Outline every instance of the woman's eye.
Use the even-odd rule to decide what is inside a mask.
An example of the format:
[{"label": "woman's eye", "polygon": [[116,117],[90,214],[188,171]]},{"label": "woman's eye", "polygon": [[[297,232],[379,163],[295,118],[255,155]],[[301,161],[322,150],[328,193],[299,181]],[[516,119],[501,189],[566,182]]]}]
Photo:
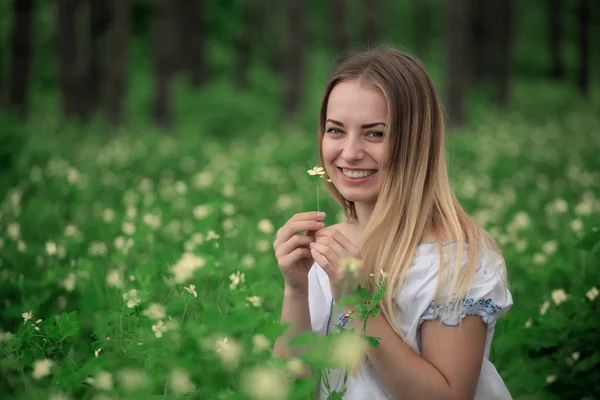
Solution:
[{"label": "woman's eye", "polygon": [[382,138],[384,136],[384,132],[380,131],[372,131],[367,134],[369,135],[373,135],[373,137]]},{"label": "woman's eye", "polygon": [[330,128],[326,131],[329,133],[337,134],[339,133],[343,133],[340,129],[336,128]]}]

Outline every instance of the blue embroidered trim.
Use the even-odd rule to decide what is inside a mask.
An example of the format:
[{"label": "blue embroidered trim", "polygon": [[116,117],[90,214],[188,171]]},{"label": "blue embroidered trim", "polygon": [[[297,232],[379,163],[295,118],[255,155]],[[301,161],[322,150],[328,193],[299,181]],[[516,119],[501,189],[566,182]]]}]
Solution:
[{"label": "blue embroidered trim", "polygon": [[454,324],[442,321],[443,324],[449,326],[455,326],[467,315],[477,315],[481,316],[486,324],[489,323],[490,316],[502,310],[502,306],[493,303],[492,298],[483,298],[477,301],[472,298],[464,298],[460,306],[455,309],[455,305],[454,302],[443,304],[438,304],[434,306],[434,302],[432,301],[421,318],[427,319],[434,316],[434,314],[439,315],[439,311],[449,311],[453,318],[452,312],[459,313],[458,319]]}]

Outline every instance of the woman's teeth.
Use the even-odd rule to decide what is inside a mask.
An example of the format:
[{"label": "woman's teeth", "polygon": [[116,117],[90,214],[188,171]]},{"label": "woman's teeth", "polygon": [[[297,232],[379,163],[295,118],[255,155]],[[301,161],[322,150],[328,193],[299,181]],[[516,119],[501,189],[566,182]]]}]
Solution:
[{"label": "woman's teeth", "polygon": [[351,171],[343,169],[342,170],[343,174],[347,177],[352,178],[361,178],[368,177],[378,171],[376,170],[356,171]]}]

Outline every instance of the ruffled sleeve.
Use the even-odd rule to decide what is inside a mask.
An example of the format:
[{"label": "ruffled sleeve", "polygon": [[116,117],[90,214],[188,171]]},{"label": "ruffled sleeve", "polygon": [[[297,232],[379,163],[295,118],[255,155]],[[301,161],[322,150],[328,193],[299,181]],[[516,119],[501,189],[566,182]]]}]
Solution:
[{"label": "ruffled sleeve", "polygon": [[448,302],[446,297],[441,297],[436,305],[432,299],[420,317],[419,325],[425,320],[439,319],[446,326],[457,326],[466,315],[479,315],[487,325],[492,325],[512,307],[513,301],[511,294],[505,284],[505,278],[502,258],[497,253],[489,252],[489,258],[480,256],[481,261],[476,273],[471,289],[464,298],[453,302]]}]

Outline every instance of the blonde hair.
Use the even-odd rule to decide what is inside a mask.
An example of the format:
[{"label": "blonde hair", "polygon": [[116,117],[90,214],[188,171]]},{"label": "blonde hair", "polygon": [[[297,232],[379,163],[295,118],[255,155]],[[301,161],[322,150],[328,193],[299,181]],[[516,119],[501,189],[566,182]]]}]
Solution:
[{"label": "blonde hair", "polygon": [[[321,164],[325,166],[321,146],[324,134],[328,99],[333,88],[341,82],[357,80],[380,89],[387,101],[388,111],[384,139],[386,150],[380,166],[380,183],[377,200],[372,215],[358,244],[367,274],[381,270],[388,273],[388,289],[381,307],[382,313],[399,336],[405,338],[396,323],[396,294],[403,284],[416,252],[417,245],[427,230],[432,230],[436,238],[437,249],[440,256],[440,268],[434,303],[439,303],[441,290],[447,291],[447,304],[458,306],[471,287],[479,262],[477,258],[477,246],[467,246],[468,253],[466,265],[461,268],[465,243],[479,243],[486,253],[491,249],[502,258],[501,272],[506,286],[505,264],[499,249],[493,238],[464,211],[450,186],[445,158],[443,110],[438,94],[431,79],[422,64],[413,56],[391,48],[377,48],[350,56],[339,65],[326,85],[320,109],[318,134]],[[455,265],[445,266],[441,232],[446,232],[457,241],[458,259]],[[330,193],[343,208],[348,221],[358,220],[354,203],[344,198],[331,182],[326,184]]]}]

